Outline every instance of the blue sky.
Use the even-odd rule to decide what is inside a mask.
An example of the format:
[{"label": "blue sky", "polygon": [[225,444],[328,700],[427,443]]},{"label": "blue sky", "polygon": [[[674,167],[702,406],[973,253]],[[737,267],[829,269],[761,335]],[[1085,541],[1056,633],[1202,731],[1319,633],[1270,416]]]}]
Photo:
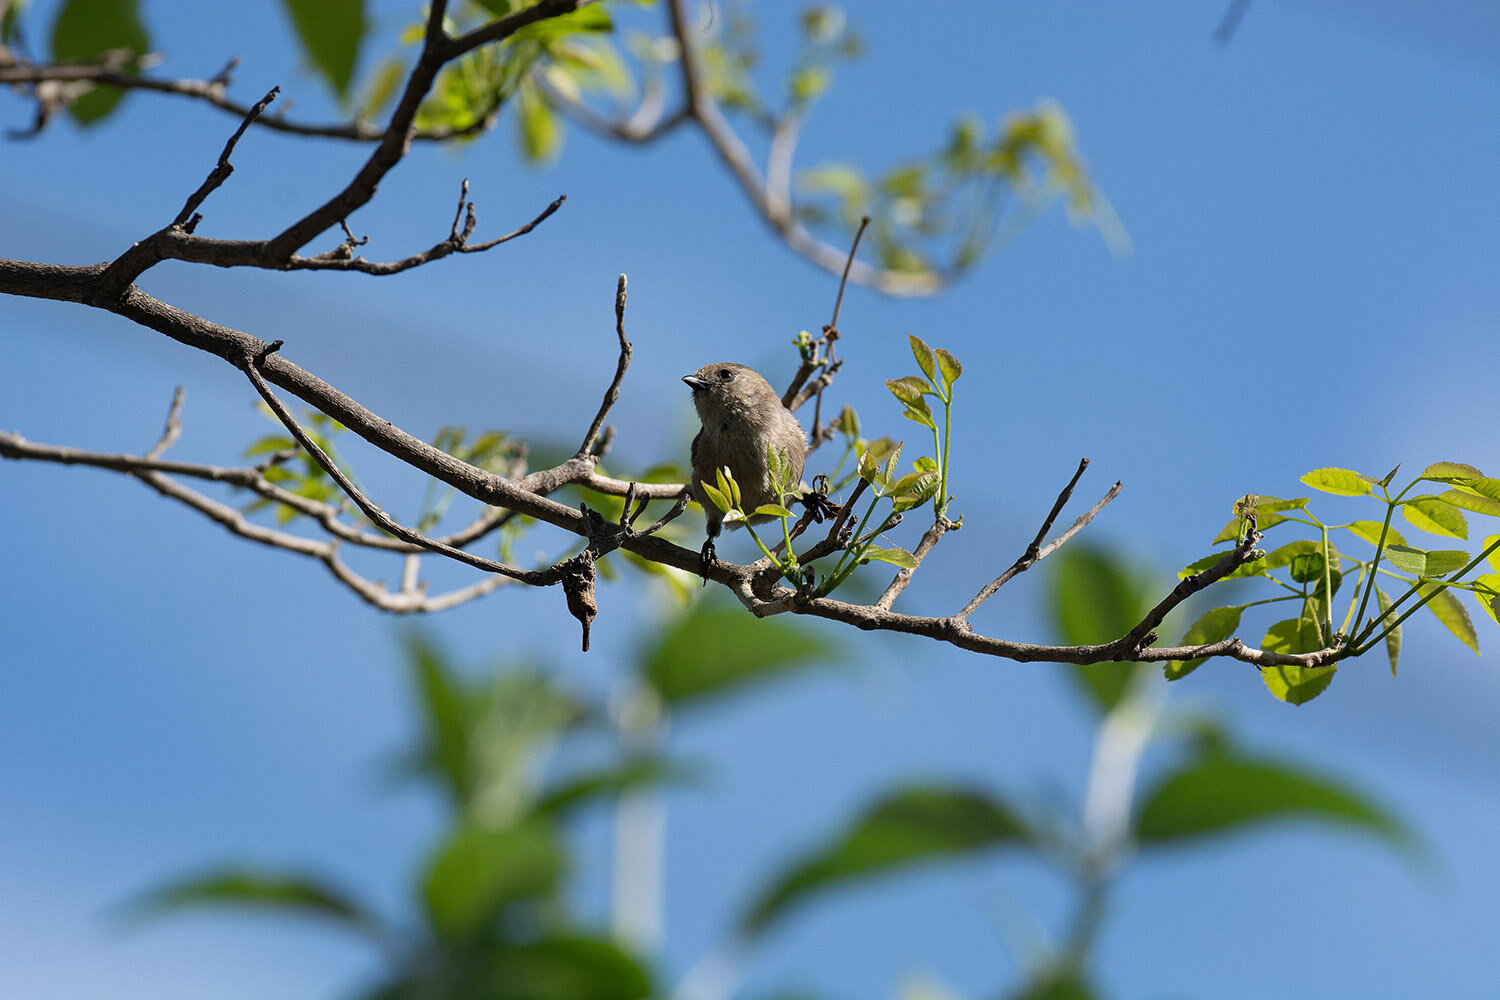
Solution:
[{"label": "blue sky", "polygon": [[[809,121],[798,165],[850,158],[878,168],[941,143],[954,113],[971,109],[990,121],[1051,96],[1073,117],[1083,154],[1135,245],[1124,259],[1053,212],[940,299],[896,302],[857,289],[846,298],[840,399],[902,433],[881,380],[909,370],[906,333],[948,348],[964,362],[955,485],[967,526],[903,600],[908,610],[944,614],[1018,554],[1081,454],[1094,459],[1081,498],[1123,478],[1126,491],[1088,531],[1166,578],[1203,552],[1241,493],[1293,494],[1308,468],[1338,464],[1376,473],[1449,459],[1500,469],[1493,412],[1500,291],[1500,18],[1491,4],[1259,0],[1227,48],[1210,41],[1222,4],[991,3],[935,18],[925,5],[867,5],[851,14],[868,47]],[[433,803],[382,788],[376,764],[410,733],[395,621],[360,604],[307,561],[235,540],[124,478],[87,469],[0,465],[0,630],[0,995],[32,998],[342,996],[371,968],[369,955],[315,929],[211,916],[124,935],[107,908],[162,877],[225,859],[319,867],[396,909],[434,825]],[[793,368],[788,339],[827,320],[835,283],[773,241],[694,133],[642,153],[573,133],[557,167],[523,167],[503,131],[459,153],[417,148],[355,222],[372,256],[398,257],[445,235],[460,178],[469,177],[483,233],[505,232],[566,191],[567,206],[523,242],[386,279],[159,266],[142,281],[158,297],[286,346],[288,356],[419,436],[450,423],[577,439],[612,371],[614,276],[628,272],[635,359],[615,414],[620,469],[684,452],[692,419],[678,376],[713,360],[743,360],[783,382]],[[1478,659],[1425,615],[1412,620],[1399,679],[1376,660],[1348,665],[1325,697],[1298,710],[1271,700],[1248,666],[1213,662],[1173,689],[1174,704],[1213,708],[1253,747],[1355,780],[1417,827],[1439,863],[1415,872],[1375,843],[1295,826],[1142,864],[1127,877],[1102,944],[1099,980],[1120,997],[1494,997],[1500,753],[1494,623],[1481,621]],[[680,974],[720,938],[759,877],[898,777],[959,776],[1018,791],[1079,788],[1090,744],[1088,723],[1056,668],[985,659],[894,636],[843,636],[854,668],[800,681],[682,721],[673,746],[716,763],[712,786],[670,798],[667,969]],[[180,459],[226,464],[267,427],[234,370],[121,320],[57,302],[0,301],[0,424],[34,440],[108,451],[148,448],[176,384],[188,391]],[[808,984],[845,996],[882,996],[924,970],[964,993],[992,992],[1015,974],[1001,931],[1017,909],[1056,922],[1065,898],[1042,871],[1007,861],[934,871],[809,908],[753,957],[751,985]],[[169,219],[210,167],[234,122],[184,101],[135,95],[104,128],[0,146],[0,255],[75,264],[107,259]],[[604,689],[652,621],[644,602],[617,587],[603,592],[592,654],[579,655],[557,594],[506,593],[425,623],[472,663],[539,653],[577,684]],[[236,93],[247,101],[277,82],[307,117],[331,114],[316,82],[297,66],[275,5],[144,4],[168,72],[206,76],[239,51]],[[250,237],[318,201],[363,153],[252,131],[199,232]],[[1008,638],[1047,639],[1041,572],[1011,585],[975,625]],[[421,485],[357,447],[348,456],[397,512],[414,505]],[[756,5],[770,39],[789,39],[794,5]],[[585,886],[602,885],[603,837],[588,829]],[[394,33],[411,12],[382,3],[379,28]],[[29,110],[5,94],[0,119],[18,126]]]}]

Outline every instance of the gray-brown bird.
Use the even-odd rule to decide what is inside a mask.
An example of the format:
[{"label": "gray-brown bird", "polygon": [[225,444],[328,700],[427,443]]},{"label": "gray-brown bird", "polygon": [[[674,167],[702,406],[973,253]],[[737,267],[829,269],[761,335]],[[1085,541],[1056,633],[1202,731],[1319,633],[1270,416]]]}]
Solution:
[{"label": "gray-brown bird", "polygon": [[742,364],[725,362],[707,365],[682,379],[692,390],[693,402],[703,427],[692,441],[690,496],[704,507],[707,524],[707,539],[702,551],[702,567],[705,578],[715,556],[714,541],[721,531],[724,515],[702,489],[703,482],[715,483],[717,469],[727,466],[740,488],[742,510],[749,512],[762,505],[779,502],[766,457],[770,448],[785,457],[793,491],[800,482],[807,451],[806,435],[794,414],[783,405],[779,395],[758,372]]}]

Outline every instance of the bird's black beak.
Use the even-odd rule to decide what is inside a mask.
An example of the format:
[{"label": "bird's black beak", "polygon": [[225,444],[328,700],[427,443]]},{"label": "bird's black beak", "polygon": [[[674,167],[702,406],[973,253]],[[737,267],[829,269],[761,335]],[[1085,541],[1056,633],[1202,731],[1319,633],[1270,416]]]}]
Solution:
[{"label": "bird's black beak", "polygon": [[695,375],[690,375],[682,377],[682,381],[690,387],[695,392],[708,388],[709,382]]}]

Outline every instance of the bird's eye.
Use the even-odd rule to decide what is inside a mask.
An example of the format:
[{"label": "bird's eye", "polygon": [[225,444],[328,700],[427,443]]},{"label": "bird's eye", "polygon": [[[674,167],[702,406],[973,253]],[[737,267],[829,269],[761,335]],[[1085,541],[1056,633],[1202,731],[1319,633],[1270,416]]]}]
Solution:
[{"label": "bird's eye", "polygon": [[717,374],[720,379],[726,381],[732,379],[732,372],[727,368],[725,369],[720,369]]}]

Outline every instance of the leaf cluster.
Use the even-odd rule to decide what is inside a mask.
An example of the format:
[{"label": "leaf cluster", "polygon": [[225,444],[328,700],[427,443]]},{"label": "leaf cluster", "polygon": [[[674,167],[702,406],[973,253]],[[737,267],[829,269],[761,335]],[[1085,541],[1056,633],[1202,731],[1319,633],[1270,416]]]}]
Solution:
[{"label": "leaf cluster", "polygon": [[[1287,604],[1297,612],[1268,626],[1261,648],[1271,652],[1302,653],[1337,647],[1356,657],[1383,642],[1393,676],[1402,650],[1401,624],[1420,607],[1427,607],[1450,633],[1478,654],[1478,636],[1461,594],[1467,594],[1490,619],[1500,620],[1500,533],[1484,537],[1477,550],[1415,546],[1391,523],[1398,509],[1409,527],[1441,539],[1468,540],[1470,516],[1500,517],[1500,480],[1485,477],[1475,466],[1439,461],[1399,489],[1391,487],[1400,467],[1379,478],[1338,467],[1317,468],[1300,478],[1303,484],[1328,495],[1374,500],[1376,518],[1327,523],[1311,512],[1311,497],[1288,499],[1250,494],[1235,503],[1235,514],[1214,539],[1215,544],[1236,542],[1247,529],[1249,515],[1254,515],[1260,529],[1285,534],[1284,524],[1298,525],[1317,536],[1286,541],[1236,569],[1230,576],[1262,580],[1283,592],[1275,596],[1207,610],[1187,629],[1183,645],[1209,644],[1231,636],[1240,627],[1242,613],[1253,606]],[[1261,676],[1274,697],[1299,705],[1317,696],[1331,684],[1337,665],[1262,667]],[[1167,679],[1180,679],[1203,662],[1202,658],[1166,664]],[[1336,540],[1361,543],[1374,551],[1364,559],[1339,550]],[[1178,576],[1189,577],[1219,560],[1216,553],[1186,566]],[[1336,621],[1336,604],[1340,590],[1352,576],[1345,613]],[[1471,575],[1487,561],[1493,572]],[[1439,492],[1421,489],[1426,483],[1446,488]]]}]

